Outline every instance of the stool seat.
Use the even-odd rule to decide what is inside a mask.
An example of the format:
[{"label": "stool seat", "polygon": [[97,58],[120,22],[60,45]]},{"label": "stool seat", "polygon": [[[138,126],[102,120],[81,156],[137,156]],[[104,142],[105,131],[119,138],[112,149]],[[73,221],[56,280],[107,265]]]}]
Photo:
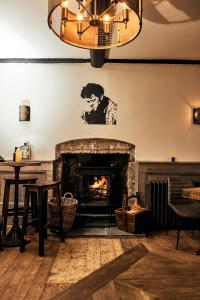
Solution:
[{"label": "stool seat", "polygon": [[[60,181],[47,181],[45,182],[40,182],[32,184],[24,184],[25,189],[24,212],[22,224],[22,232],[20,244],[20,252],[25,252],[25,238],[24,238],[27,228],[27,226],[32,223],[28,223],[28,214],[29,198],[31,194],[35,194],[38,210],[38,216],[37,220],[38,222],[39,244],[39,256],[44,257],[44,238],[47,238],[47,226],[51,224],[47,222],[47,213],[48,191],[53,190],[55,196],[58,201],[59,209],[59,228],[60,238],[62,242],[64,241],[63,228],[62,210],[60,192]],[[55,223],[58,220],[54,220]]]},{"label": "stool seat", "polygon": [[[18,180],[19,183],[22,184],[31,183],[32,181],[35,182],[39,179],[36,177],[20,177]],[[14,184],[16,180],[13,176],[7,176],[3,178],[5,179],[4,180],[12,184]]]},{"label": "stool seat", "polygon": [[48,181],[44,182],[40,182],[33,184],[24,184],[24,187],[28,188],[32,190],[38,190],[39,188],[43,188],[44,190],[49,189],[51,189],[58,184],[60,184],[60,181]]},{"label": "stool seat", "polygon": [[[19,185],[30,184],[34,184],[39,179],[36,177],[21,177],[16,181],[15,177],[13,176],[6,176],[4,179],[5,183],[4,190],[3,204],[2,213],[3,225],[2,229],[2,233],[3,237],[6,233],[7,223],[8,216],[14,216],[14,207],[10,208],[9,209],[10,191],[10,187],[11,185],[15,185],[17,181],[18,186]],[[19,207],[21,208],[18,208],[18,215],[22,215],[23,211],[23,207]],[[31,211],[30,209],[29,212]]]}]

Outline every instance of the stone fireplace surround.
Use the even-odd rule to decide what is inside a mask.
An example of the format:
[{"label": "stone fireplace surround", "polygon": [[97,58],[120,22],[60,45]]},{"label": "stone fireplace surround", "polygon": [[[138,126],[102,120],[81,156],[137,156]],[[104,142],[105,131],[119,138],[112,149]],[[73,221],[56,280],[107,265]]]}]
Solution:
[{"label": "stone fireplace surround", "polygon": [[79,139],[67,141],[56,145],[56,154],[55,152],[56,159],[54,163],[54,178],[62,181],[62,160],[61,156],[64,154],[122,154],[127,154],[128,156],[127,172],[126,176],[127,180],[127,188],[128,196],[135,193],[135,145],[122,141],[113,139],[97,138],[82,138],[84,139]]}]

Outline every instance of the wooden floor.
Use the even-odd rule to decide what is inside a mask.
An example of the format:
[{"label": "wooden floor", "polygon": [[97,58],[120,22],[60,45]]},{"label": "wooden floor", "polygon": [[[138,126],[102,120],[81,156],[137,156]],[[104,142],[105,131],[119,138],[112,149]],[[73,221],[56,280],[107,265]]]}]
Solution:
[{"label": "wooden floor", "polygon": [[[45,258],[38,257],[37,238],[35,234],[31,236],[32,242],[26,248],[26,253],[19,253],[19,248],[5,248],[0,254],[0,300],[6,300],[13,299],[17,300],[28,299],[26,300],[49,299],[57,294],[67,287],[76,282],[115,258],[127,250],[142,242],[145,245],[150,245],[168,251],[175,248],[176,232],[171,230],[168,236],[165,235],[165,232],[157,231],[144,238],[111,238],[74,238],[66,239],[64,243],[60,243],[58,239],[54,237],[49,237],[45,244]],[[182,230],[180,240],[180,251],[196,255],[195,250],[200,247],[200,238],[193,239],[191,232]]]}]

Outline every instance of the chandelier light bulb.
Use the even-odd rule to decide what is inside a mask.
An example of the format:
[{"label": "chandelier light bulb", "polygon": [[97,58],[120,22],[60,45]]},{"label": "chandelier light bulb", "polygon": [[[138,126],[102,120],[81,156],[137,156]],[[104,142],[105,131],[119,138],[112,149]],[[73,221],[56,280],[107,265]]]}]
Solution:
[{"label": "chandelier light bulb", "polygon": [[109,26],[110,16],[107,14],[103,16],[103,22],[104,32],[107,34],[109,34],[110,30]]},{"label": "chandelier light bulb", "polygon": [[83,19],[83,15],[82,14],[78,14],[77,16],[77,20],[80,21],[84,20]]},{"label": "chandelier light bulb", "polygon": [[62,5],[62,20],[64,21],[68,20],[68,1],[67,0],[63,2]]},{"label": "chandelier light bulb", "polygon": [[126,2],[122,2],[123,8],[124,9],[128,9],[128,6]]},{"label": "chandelier light bulb", "polygon": [[81,39],[81,35],[83,31],[83,22],[82,24],[83,19],[83,15],[82,14],[78,14],[77,17],[77,22],[78,20],[77,25],[77,32],[79,36],[79,39]]},{"label": "chandelier light bulb", "polygon": [[65,0],[62,4],[63,9],[64,8],[68,8],[68,0]]},{"label": "chandelier light bulb", "polygon": [[129,20],[129,10],[127,5],[124,1],[122,4],[123,4],[123,20],[125,24],[126,26],[127,24],[127,23]]},{"label": "chandelier light bulb", "polygon": [[110,16],[107,14],[103,16],[103,21],[105,22],[109,22],[110,20]]}]

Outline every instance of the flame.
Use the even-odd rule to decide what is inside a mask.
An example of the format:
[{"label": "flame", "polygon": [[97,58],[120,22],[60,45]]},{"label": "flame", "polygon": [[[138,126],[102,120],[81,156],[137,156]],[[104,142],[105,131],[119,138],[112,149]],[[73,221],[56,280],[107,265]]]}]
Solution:
[{"label": "flame", "polygon": [[103,194],[107,194],[107,180],[105,176],[101,176],[98,180],[98,178],[96,175],[93,180],[94,180],[94,183],[90,185],[89,186],[90,190],[94,190],[98,192]]}]

